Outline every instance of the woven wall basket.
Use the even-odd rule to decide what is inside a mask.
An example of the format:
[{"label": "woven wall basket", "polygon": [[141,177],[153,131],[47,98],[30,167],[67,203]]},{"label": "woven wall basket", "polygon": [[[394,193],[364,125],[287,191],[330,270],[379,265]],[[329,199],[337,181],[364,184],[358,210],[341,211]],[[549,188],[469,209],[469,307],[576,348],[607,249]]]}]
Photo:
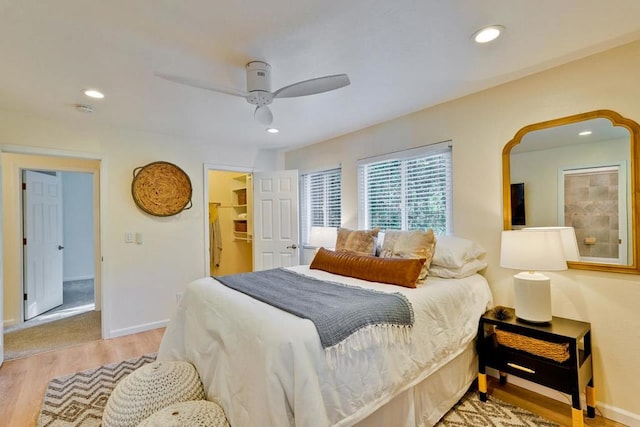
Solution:
[{"label": "woven wall basket", "polygon": [[152,215],[165,217],[174,215],[184,210],[191,208],[192,187],[191,182],[187,174],[177,166],[169,162],[157,161],[142,167],[135,168],[133,172],[132,195],[137,206],[145,212]]}]

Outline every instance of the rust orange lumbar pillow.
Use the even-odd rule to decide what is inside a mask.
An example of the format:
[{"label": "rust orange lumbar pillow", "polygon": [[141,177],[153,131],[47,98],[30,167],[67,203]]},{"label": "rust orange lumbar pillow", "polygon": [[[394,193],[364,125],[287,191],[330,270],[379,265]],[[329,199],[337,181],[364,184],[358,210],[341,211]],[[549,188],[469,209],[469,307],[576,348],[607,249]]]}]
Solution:
[{"label": "rust orange lumbar pillow", "polygon": [[371,281],[392,284],[411,288],[415,288],[423,266],[425,259],[381,258],[373,256],[363,256],[345,252],[336,252],[320,248],[316,254],[309,269],[317,269],[340,275]]}]

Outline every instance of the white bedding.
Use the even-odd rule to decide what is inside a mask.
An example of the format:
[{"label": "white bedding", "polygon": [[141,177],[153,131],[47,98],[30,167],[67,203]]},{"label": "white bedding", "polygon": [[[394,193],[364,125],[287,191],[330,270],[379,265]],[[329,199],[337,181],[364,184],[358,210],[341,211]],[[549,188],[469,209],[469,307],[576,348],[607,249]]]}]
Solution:
[{"label": "white bedding", "polygon": [[298,265],[291,270],[321,279],[355,285],[386,292],[402,292],[413,306],[415,320],[410,343],[350,352],[342,356],[332,368],[328,366],[314,324],[228,288],[209,278],[199,279],[188,285],[181,302],[166,330],[158,355],[158,360],[187,360],[195,365],[202,379],[208,399],[221,403],[232,426],[350,426],[362,420],[403,391],[418,383],[459,354],[476,335],[479,316],[491,305],[491,292],[483,276],[475,275],[462,279],[444,279],[429,277],[425,284],[413,289],[344,277]]}]

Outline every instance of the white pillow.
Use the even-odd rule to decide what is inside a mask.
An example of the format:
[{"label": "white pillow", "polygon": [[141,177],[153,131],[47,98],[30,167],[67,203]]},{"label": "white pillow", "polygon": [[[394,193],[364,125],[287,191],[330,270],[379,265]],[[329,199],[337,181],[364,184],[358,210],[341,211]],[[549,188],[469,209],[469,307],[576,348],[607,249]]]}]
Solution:
[{"label": "white pillow", "polygon": [[379,231],[377,237],[376,236],[375,252],[375,256],[379,257],[381,252],[384,240],[385,235],[384,231]]},{"label": "white pillow", "polygon": [[474,241],[455,236],[438,236],[434,255],[432,261],[432,265],[460,269],[467,263],[482,257],[486,254],[486,250]]},{"label": "white pillow", "polygon": [[458,279],[470,276],[487,267],[487,261],[476,259],[466,263],[461,267],[445,267],[431,264],[431,265],[428,271],[428,275],[447,279]]}]

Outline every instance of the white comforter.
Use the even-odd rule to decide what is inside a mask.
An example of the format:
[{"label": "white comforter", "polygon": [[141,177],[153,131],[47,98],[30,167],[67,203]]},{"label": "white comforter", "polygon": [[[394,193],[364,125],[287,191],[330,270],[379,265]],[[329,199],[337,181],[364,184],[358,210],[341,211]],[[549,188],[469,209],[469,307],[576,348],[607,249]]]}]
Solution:
[{"label": "white comforter", "polygon": [[414,310],[415,322],[411,332],[411,342],[406,344],[381,345],[378,349],[351,351],[339,358],[335,366],[329,367],[314,324],[228,288],[211,278],[199,279],[188,285],[181,302],[166,330],[158,355],[158,360],[186,360],[194,364],[200,374],[208,399],[221,403],[232,427],[274,426],[348,426],[360,421],[401,392],[419,382],[460,353],[467,343],[475,337],[479,318],[492,302],[487,281],[477,274],[463,279],[442,279],[429,277],[425,284],[413,289],[344,277],[317,270],[309,270],[307,266],[296,266],[291,270],[321,279],[355,285],[386,292],[400,292],[407,296]]}]

